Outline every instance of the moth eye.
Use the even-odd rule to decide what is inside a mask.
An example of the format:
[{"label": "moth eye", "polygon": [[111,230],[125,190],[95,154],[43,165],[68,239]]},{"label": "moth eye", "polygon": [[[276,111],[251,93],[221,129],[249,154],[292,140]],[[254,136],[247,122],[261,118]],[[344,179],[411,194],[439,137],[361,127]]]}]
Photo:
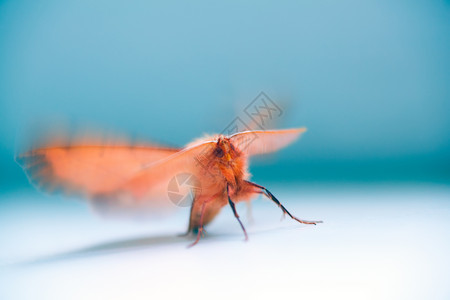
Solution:
[{"label": "moth eye", "polygon": [[215,156],[220,158],[224,156],[224,153],[222,149],[221,148],[217,148],[214,150],[214,154]]}]

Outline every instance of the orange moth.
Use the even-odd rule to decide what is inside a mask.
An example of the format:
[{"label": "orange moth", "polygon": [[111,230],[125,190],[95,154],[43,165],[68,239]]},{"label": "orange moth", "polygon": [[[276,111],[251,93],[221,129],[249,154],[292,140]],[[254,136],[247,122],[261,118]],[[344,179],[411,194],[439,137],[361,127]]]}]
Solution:
[{"label": "orange moth", "polygon": [[247,239],[247,234],[236,210],[235,203],[242,201],[248,201],[261,194],[273,201],[282,211],[293,219],[304,224],[316,224],[322,221],[306,221],[294,217],[267,188],[249,181],[248,160],[250,156],[274,152],[295,141],[307,129],[298,128],[281,130],[256,130],[240,132],[228,136],[216,135],[194,141],[181,149],[144,145],[96,143],[72,143],[68,145],[46,146],[29,151],[15,158],[23,168],[32,183],[44,191],[62,190],[65,194],[73,194],[85,197],[100,211],[142,212],[148,210],[156,210],[170,203],[167,190],[170,180],[179,174],[193,174],[202,186],[194,191],[189,220],[188,233],[197,232],[197,237],[192,246],[198,242],[204,230],[204,226],[211,222],[224,206],[230,206]]}]

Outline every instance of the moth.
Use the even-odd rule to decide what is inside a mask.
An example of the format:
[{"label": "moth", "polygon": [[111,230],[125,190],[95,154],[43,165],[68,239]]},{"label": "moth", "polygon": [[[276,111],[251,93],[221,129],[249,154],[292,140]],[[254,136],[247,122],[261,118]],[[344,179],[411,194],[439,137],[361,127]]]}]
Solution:
[{"label": "moth", "polygon": [[111,144],[101,142],[79,143],[73,142],[66,145],[49,145],[28,151],[16,157],[17,162],[21,165],[31,182],[40,189],[49,192],[59,190],[66,194],[72,194],[86,198],[96,210],[104,213],[117,212],[141,213],[147,211],[157,211],[172,204],[168,197],[168,186],[171,180],[179,174],[189,174],[198,180],[199,186],[192,188],[193,199],[190,211],[189,223],[187,232],[197,234],[196,238],[192,245],[197,244],[204,232],[204,227],[214,219],[224,206],[229,206],[243,231],[246,241],[249,237],[234,204],[243,201],[249,201],[261,194],[269,198],[286,214],[291,218],[302,224],[316,224],[322,221],[307,221],[294,217],[268,189],[249,180],[248,161],[251,156],[274,152],[294,142],[307,129],[301,128],[279,130],[258,130],[244,131],[229,135],[215,135],[196,140],[181,149],[149,145]]}]

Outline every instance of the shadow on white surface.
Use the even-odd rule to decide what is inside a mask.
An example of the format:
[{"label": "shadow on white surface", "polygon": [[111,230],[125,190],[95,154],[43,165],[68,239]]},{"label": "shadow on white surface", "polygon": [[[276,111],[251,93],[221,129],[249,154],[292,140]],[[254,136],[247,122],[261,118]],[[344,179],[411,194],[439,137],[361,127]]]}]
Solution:
[{"label": "shadow on white surface", "polygon": [[[447,299],[450,294],[447,279],[450,274],[450,217],[450,189],[445,186],[412,186],[404,188],[381,187],[357,189],[348,187],[301,191],[274,187],[280,199],[293,214],[306,219],[322,219],[325,223],[312,226],[298,224],[287,218],[280,224],[280,210],[268,201],[257,200],[253,210],[255,225],[246,224],[250,240],[243,243],[243,234],[230,210],[225,209],[207,229],[209,233],[195,247],[186,249],[193,239],[177,236],[186,228],[187,212],[158,222],[132,224],[107,222],[92,216],[83,204],[55,198],[46,204],[43,196],[8,195],[10,204],[0,210],[0,260],[9,264],[0,266],[0,299],[95,299],[212,298],[224,299],[261,296],[274,298],[289,297],[316,299]],[[237,208],[244,215],[244,206]]]}]

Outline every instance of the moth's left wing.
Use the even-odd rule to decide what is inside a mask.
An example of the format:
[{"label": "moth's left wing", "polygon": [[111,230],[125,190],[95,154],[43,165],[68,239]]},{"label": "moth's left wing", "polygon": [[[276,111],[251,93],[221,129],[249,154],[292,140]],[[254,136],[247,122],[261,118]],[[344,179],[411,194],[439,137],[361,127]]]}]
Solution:
[{"label": "moth's left wing", "polygon": [[59,190],[67,194],[73,194],[91,198],[99,194],[108,192],[117,188],[120,184],[133,175],[144,166],[177,153],[180,149],[158,147],[149,145],[136,146],[130,145],[111,145],[98,143],[97,145],[74,144],[67,146],[60,146],[40,148],[31,150],[16,157],[16,161],[20,164],[32,183],[43,191],[50,192]]},{"label": "moth's left wing", "polygon": [[293,128],[295,129],[273,130],[259,130],[239,132],[230,136],[230,141],[241,151],[249,156],[274,152],[290,144],[300,137],[300,135],[306,131],[306,128]]},{"label": "moth's left wing", "polygon": [[[178,178],[189,178],[201,184],[205,182],[204,177],[207,172],[205,162],[205,157],[209,158],[216,143],[212,141],[208,141],[188,147],[176,153],[156,162],[144,167],[136,173],[112,192],[102,195],[93,200],[93,205],[103,211],[122,212],[130,211],[133,212],[151,212],[156,208],[161,208],[174,207],[176,199],[169,197],[170,192],[177,193],[177,189],[183,187],[175,185],[174,187],[168,185],[172,182],[179,183]],[[195,192],[200,192],[203,187],[197,188]],[[184,192],[179,191],[180,195]]]}]

